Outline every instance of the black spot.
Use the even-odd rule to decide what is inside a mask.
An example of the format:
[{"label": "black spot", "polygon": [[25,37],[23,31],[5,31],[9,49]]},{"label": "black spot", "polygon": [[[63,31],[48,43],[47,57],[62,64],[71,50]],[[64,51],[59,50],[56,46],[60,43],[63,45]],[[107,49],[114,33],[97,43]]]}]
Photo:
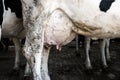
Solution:
[{"label": "black spot", "polygon": [[22,18],[22,7],[21,0],[4,0],[5,5],[5,9],[8,10],[8,6],[10,8],[12,12],[16,12],[15,13],[18,18]]},{"label": "black spot", "polygon": [[106,12],[111,6],[111,4],[116,0],[101,0],[99,7],[100,7],[100,10]]},{"label": "black spot", "polygon": [[0,0],[0,26],[2,24],[3,18],[3,4],[2,0]]}]

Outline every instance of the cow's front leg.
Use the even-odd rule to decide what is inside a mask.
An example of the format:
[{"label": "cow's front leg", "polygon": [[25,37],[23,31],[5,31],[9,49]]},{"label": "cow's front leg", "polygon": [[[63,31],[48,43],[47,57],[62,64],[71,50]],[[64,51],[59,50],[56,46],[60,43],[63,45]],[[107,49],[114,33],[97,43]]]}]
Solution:
[{"label": "cow's front leg", "polygon": [[20,59],[21,48],[21,44],[19,39],[15,38],[13,38],[13,40],[15,47],[15,63],[13,68],[14,70],[18,70],[19,69]]},{"label": "cow's front leg", "polygon": [[50,80],[49,74],[48,71],[48,60],[51,47],[48,47],[43,49],[42,60],[42,65],[41,70],[42,76],[42,80]]}]

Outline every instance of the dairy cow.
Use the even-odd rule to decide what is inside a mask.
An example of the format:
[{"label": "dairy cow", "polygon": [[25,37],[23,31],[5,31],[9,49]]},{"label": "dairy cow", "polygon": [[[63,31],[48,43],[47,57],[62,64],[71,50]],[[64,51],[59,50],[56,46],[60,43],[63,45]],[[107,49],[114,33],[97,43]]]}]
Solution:
[{"label": "dairy cow", "polygon": [[0,28],[2,28],[0,32],[2,32],[2,34],[0,36],[2,36],[2,38],[11,38],[13,41],[15,45],[15,53],[16,51],[15,63],[14,68],[15,70],[19,68],[19,55],[21,51],[21,48],[20,39],[24,38],[23,33],[24,33],[23,28],[24,30],[23,26],[22,17],[22,7],[21,0],[0,0]]},{"label": "dairy cow", "polygon": [[[69,42],[75,37],[75,33],[81,34],[89,37],[94,39],[99,38],[111,38],[120,37],[120,11],[120,1],[118,0],[20,0],[22,1],[23,9],[23,14],[24,24],[27,30],[26,41],[24,49],[24,54],[26,58],[29,62],[28,62],[30,66],[33,73],[33,76],[34,80],[50,80],[49,76],[48,71],[47,65],[49,52],[51,44],[52,45],[57,45],[57,49],[61,49],[61,47]],[[46,43],[47,46],[44,49],[43,44]],[[71,35],[74,34],[74,36]],[[45,33],[48,32],[50,33]],[[69,30],[69,34],[68,32]]]}]

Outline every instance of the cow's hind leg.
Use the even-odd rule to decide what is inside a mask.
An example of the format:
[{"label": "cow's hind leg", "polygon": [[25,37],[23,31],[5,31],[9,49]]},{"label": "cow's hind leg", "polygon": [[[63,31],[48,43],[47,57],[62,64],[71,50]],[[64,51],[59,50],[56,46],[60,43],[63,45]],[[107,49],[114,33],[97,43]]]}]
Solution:
[{"label": "cow's hind leg", "polygon": [[106,39],[106,57],[107,61],[110,61],[110,54],[109,49],[110,43],[110,39]]},{"label": "cow's hind leg", "polygon": [[[41,72],[42,80],[50,80],[49,74],[48,71],[48,61],[50,49],[52,47],[46,47],[48,48],[44,48],[42,55],[42,60],[40,70],[41,68]],[[24,78],[24,80],[26,80],[30,79],[31,80],[30,77],[31,79],[30,75],[31,77],[31,71],[30,67],[28,63],[26,63],[25,73]]]},{"label": "cow's hind leg", "polygon": [[106,60],[105,50],[106,40],[104,39],[100,41],[101,54],[103,66],[105,68],[109,67],[108,66]]},{"label": "cow's hind leg", "polygon": [[[26,49],[24,48],[25,51],[27,49],[26,53],[24,54],[26,58],[29,65],[29,67],[31,71],[32,76],[30,76],[34,79],[32,80],[42,80],[41,73],[41,68],[40,70],[41,64],[42,53],[38,52],[34,52],[36,50],[33,50],[34,54],[33,52],[32,54],[32,51],[31,51],[27,51],[33,49],[30,47],[26,47]],[[39,48],[38,51],[40,51]],[[28,50],[28,48],[29,48],[29,49]]]},{"label": "cow's hind leg", "polygon": [[91,39],[87,37],[85,37],[85,51],[86,57],[86,61],[85,65],[87,69],[92,69],[92,67],[89,54],[90,50],[90,45]]},{"label": "cow's hind leg", "polygon": [[15,38],[13,38],[13,42],[15,46],[15,59],[14,66],[12,71],[10,71],[10,75],[12,76],[13,75],[18,75],[19,74],[20,66],[19,68],[20,62],[20,57],[21,49],[21,45],[19,39]]},{"label": "cow's hind leg", "polygon": [[42,65],[41,70],[42,76],[42,80],[50,80],[49,74],[48,71],[48,61],[50,49],[52,47],[46,47],[48,48],[44,48],[42,58]]},{"label": "cow's hind leg", "polygon": [[78,53],[79,47],[78,36],[78,34],[75,39],[76,41],[76,50]]}]

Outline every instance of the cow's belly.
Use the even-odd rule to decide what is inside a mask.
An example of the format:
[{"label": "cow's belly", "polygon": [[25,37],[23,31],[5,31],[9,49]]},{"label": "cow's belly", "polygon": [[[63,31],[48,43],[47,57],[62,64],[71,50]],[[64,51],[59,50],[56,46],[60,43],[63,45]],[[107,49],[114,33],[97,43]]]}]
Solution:
[{"label": "cow's belly", "polygon": [[57,10],[53,12],[51,16],[50,14],[50,16],[45,23],[45,32],[44,36],[45,34],[44,43],[47,44],[52,45],[56,45],[58,49],[62,47],[61,46],[66,44],[70,42],[74,39],[76,34],[72,31],[73,24],[72,23],[70,19],[60,10]]},{"label": "cow's belly", "polygon": [[18,24],[11,26],[4,26],[2,29],[2,37],[7,38],[5,37],[10,37],[23,38],[25,37],[25,31],[23,26],[21,22],[21,20]]},{"label": "cow's belly", "polygon": [[19,35],[22,30],[23,32],[24,27],[23,26],[22,19],[18,19],[15,23],[12,24],[6,23],[2,25],[2,37],[18,37],[19,36],[18,33]]},{"label": "cow's belly", "polygon": [[17,18],[15,13],[11,12],[10,8],[7,9],[9,10],[5,10],[3,16],[2,30],[2,37],[6,37],[15,36],[23,29],[23,26],[22,19]]}]

